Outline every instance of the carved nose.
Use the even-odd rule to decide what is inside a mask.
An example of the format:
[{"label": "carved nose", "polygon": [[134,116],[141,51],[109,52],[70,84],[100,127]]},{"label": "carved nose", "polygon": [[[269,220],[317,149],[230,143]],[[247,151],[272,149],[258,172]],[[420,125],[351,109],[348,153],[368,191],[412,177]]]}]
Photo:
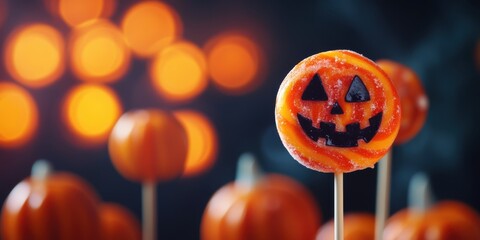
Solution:
[{"label": "carved nose", "polygon": [[342,108],[341,107],[338,102],[335,102],[333,105],[333,106],[330,113],[333,115],[337,115],[342,114],[344,113]]}]

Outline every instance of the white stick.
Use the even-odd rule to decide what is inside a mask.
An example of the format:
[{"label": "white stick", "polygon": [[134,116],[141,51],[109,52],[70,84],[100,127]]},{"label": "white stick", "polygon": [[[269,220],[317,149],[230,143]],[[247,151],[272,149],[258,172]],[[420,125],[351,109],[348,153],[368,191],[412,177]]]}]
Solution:
[{"label": "white stick", "polygon": [[343,206],[343,173],[335,173],[334,180],[334,239],[337,240],[343,240],[344,219]]},{"label": "white stick", "polygon": [[156,183],[152,182],[146,182],[142,184],[142,203],[143,219],[142,240],[156,240],[156,216],[157,212],[156,199]]},{"label": "white stick", "polygon": [[377,185],[376,208],[375,234],[375,240],[382,240],[383,231],[387,217],[388,217],[389,209],[390,182],[391,174],[391,149],[379,162],[378,166]]}]

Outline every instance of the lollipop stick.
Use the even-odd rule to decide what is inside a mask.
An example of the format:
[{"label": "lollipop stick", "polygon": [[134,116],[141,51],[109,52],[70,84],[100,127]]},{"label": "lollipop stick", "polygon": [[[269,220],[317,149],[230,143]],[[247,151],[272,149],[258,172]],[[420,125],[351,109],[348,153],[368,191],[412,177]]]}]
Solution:
[{"label": "lollipop stick", "polygon": [[343,173],[335,173],[334,180],[334,239],[337,240],[343,240],[343,216],[344,218],[343,209]]},{"label": "lollipop stick", "polygon": [[379,161],[378,170],[377,185],[376,208],[375,234],[375,239],[378,240],[382,239],[383,230],[384,228],[386,219],[388,215],[389,209],[390,182],[391,168],[391,150]]},{"label": "lollipop stick", "polygon": [[157,213],[156,204],[156,184],[153,182],[146,182],[142,184],[142,203],[143,219],[142,240],[156,240],[156,211]]}]

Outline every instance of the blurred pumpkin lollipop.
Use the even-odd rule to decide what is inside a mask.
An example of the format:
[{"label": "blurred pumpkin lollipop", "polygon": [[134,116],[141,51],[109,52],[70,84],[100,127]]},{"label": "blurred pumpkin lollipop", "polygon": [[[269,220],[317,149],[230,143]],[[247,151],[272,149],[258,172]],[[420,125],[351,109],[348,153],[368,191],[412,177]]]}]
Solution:
[{"label": "blurred pumpkin lollipop", "polygon": [[126,113],[119,118],[112,131],[109,140],[109,152],[113,163],[116,169],[126,178],[130,180],[142,182],[143,230],[143,240],[151,240],[156,239],[156,183],[160,181],[166,181],[180,176],[183,171],[186,158],[187,148],[187,137],[184,129],[175,117],[166,112],[158,110],[139,110]]},{"label": "blurred pumpkin lollipop", "polygon": [[39,160],[33,165],[31,177],[27,178],[16,185],[5,200],[1,215],[1,222],[0,226],[2,239],[7,240],[83,240],[100,239],[101,235],[100,221],[98,213],[98,209],[99,201],[98,197],[90,185],[78,177],[72,174],[64,172],[52,172],[51,168],[49,163],[43,160]]},{"label": "blurred pumpkin lollipop", "polygon": [[400,124],[400,102],[395,89],[388,77],[375,63],[359,54],[351,51],[339,50],[319,53],[303,60],[290,71],[283,81],[277,95],[275,110],[276,126],[283,144],[294,159],[303,165],[317,171],[335,174],[334,183],[335,212],[334,210],[335,239],[343,239],[343,173],[346,173],[371,167],[383,156],[387,153],[397,134]]},{"label": "blurred pumpkin lollipop", "polygon": [[[399,132],[393,144],[398,145],[406,142],[413,138],[420,130],[423,126],[426,119],[428,107],[428,99],[418,76],[408,67],[390,60],[380,60],[376,62],[387,74],[394,85],[400,98],[400,104],[402,111],[402,115]],[[382,234],[389,211],[390,177],[391,173],[390,167],[391,163],[391,151],[379,163],[377,186],[376,223],[376,239],[381,239]]]}]

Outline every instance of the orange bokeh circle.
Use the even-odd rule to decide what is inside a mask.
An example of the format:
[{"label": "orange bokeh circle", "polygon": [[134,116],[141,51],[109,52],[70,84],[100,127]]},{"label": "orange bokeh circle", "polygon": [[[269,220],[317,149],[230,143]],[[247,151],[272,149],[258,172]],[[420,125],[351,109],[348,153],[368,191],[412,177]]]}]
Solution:
[{"label": "orange bokeh circle", "polygon": [[42,87],[50,84],[57,80],[63,73],[65,68],[64,59],[65,58],[64,41],[61,35],[57,30],[46,24],[35,23],[17,28],[9,37],[6,42],[4,58],[7,70],[14,79],[30,87]]}]

